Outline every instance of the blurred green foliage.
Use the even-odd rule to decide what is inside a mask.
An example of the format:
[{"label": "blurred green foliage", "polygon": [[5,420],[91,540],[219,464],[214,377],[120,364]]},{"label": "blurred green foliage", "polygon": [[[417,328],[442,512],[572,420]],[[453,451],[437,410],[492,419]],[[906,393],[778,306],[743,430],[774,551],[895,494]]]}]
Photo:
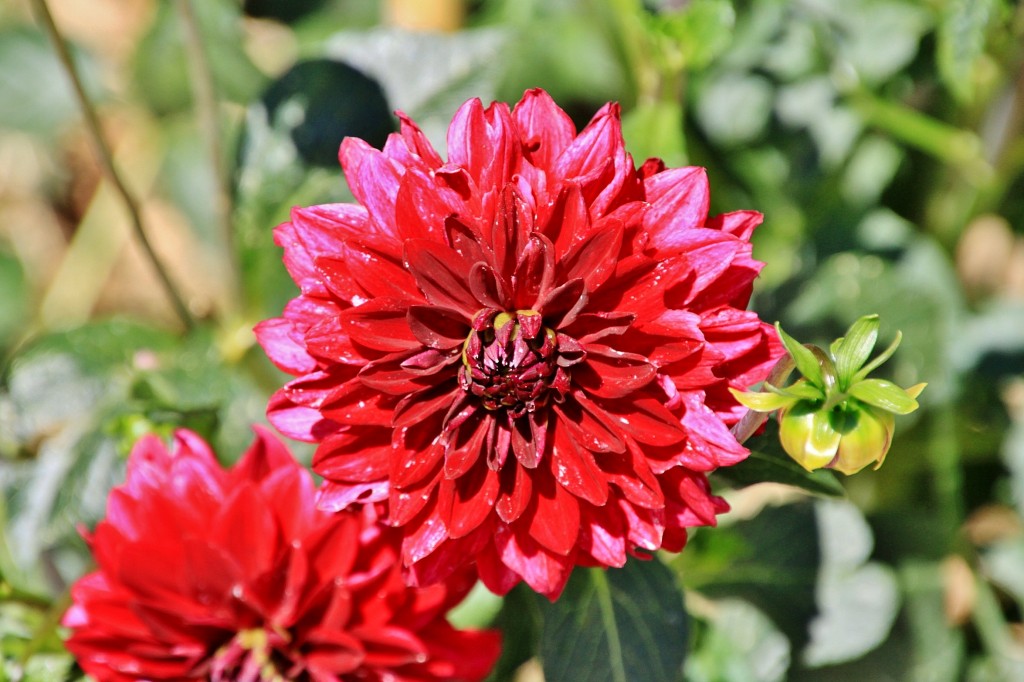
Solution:
[{"label": "blurred green foliage", "polygon": [[[223,158],[213,160],[177,4],[145,0],[123,16],[115,3],[52,2],[130,184],[159,233],[158,248],[202,323],[183,337],[161,291],[122,233],[121,215],[97,169],[61,67],[26,1],[0,7],[0,632],[0,680],[62,680],[78,674],[60,644],[59,620],[69,583],[88,569],[88,554],[75,528],[102,516],[106,491],[119,480],[127,447],[142,432],[188,425],[232,453],[283,378],[261,355],[248,330],[295,295],[270,232],[294,205],[350,200],[339,169],[312,165],[297,131],[318,140],[392,129],[386,110],[401,109],[418,121],[439,147],[454,109],[469,96],[515,102],[526,87],[545,87],[581,126],[607,99],[622,101],[627,142],[638,161],[649,156],[708,167],[716,212],[752,207],[765,213],[754,254],[765,263],[754,307],[802,340],[826,344],[864,313],[881,314],[883,344],[901,329],[905,339],[886,376],[901,385],[929,382],[919,412],[901,419],[885,468],[844,479],[826,473],[808,477],[779,454],[771,431],[752,442],[756,456],[715,480],[736,509],[716,528],[696,531],[684,553],[601,574],[579,573],[556,606],[516,589],[495,616],[506,633],[506,652],[495,679],[524,679],[540,665],[552,680],[623,680],[637,661],[646,679],[706,681],[1024,680],[1024,28],[1024,3],[1012,0],[485,0],[457,3],[460,27],[444,33],[403,29],[402,2],[193,1],[216,100],[212,112]],[[289,68],[318,60],[348,65],[367,88],[321,79],[322,92],[287,82]],[[118,251],[100,258],[87,249],[87,223]]]}]

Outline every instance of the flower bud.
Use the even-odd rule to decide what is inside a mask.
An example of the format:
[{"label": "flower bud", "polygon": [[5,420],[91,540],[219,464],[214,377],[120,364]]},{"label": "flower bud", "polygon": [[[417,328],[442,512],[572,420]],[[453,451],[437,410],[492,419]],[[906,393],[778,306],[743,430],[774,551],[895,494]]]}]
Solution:
[{"label": "flower bud", "polygon": [[[926,385],[920,384],[904,389],[889,381],[866,377],[892,355],[900,341],[899,333],[893,344],[870,363],[868,359],[877,339],[878,317],[873,315],[861,318],[852,325],[845,336],[832,344],[827,352],[817,347],[801,345],[776,325],[780,337],[789,354],[781,360],[764,385],[765,392],[732,392],[737,400],[753,412],[777,413],[780,440],[784,450],[798,463],[809,471],[825,467],[852,474],[874,462],[876,470],[882,464],[891,444],[895,425],[894,415],[911,413],[919,407],[916,399]],[[789,386],[779,387],[795,369],[803,376]]]},{"label": "flower bud", "polygon": [[847,405],[824,412],[805,402],[800,402],[792,407],[779,411],[780,441],[785,451],[804,468],[811,470],[824,467],[837,469],[845,474],[852,474],[876,461],[876,468],[882,464],[890,446],[895,425],[893,414],[862,403],[850,401]]}]

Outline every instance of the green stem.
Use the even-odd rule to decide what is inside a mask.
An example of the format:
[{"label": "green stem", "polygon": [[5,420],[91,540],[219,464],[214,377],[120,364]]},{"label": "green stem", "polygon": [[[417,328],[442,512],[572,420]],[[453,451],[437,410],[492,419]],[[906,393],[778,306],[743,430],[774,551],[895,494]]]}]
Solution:
[{"label": "green stem", "polygon": [[20,656],[20,661],[23,665],[34,655],[43,650],[46,645],[47,641],[51,639],[61,622],[63,616],[72,603],[72,599],[69,591],[65,591],[60,597],[50,604],[44,618],[33,633],[31,640],[27,643]]},{"label": "green stem", "polygon": [[50,599],[44,596],[17,587],[0,579],[0,602],[15,602],[31,608],[41,610],[50,608],[52,604]]},{"label": "green stem", "polygon": [[594,2],[595,7],[605,19],[606,31],[620,54],[633,90],[634,98],[633,104],[655,102],[660,88],[660,77],[652,57],[652,47],[641,22],[642,8],[638,0],[612,0],[608,2]]},{"label": "green stem", "polygon": [[958,446],[955,426],[958,420],[950,403],[938,408],[931,421],[928,452],[930,452],[936,502],[943,522],[942,527],[952,532],[961,526],[964,514],[962,497],[963,485],[960,451]]},{"label": "green stem", "polygon": [[194,329],[196,322],[149,241],[137,203],[121,178],[113,162],[111,151],[105,140],[97,114],[85,91],[69,50],[54,21],[46,0],[32,0],[55,47],[59,59],[72,84],[76,98],[84,116],[87,128],[99,156],[104,173],[121,197],[129,213],[134,232],[168,296],[178,317],[187,330]]},{"label": "green stem", "polygon": [[988,177],[993,171],[982,156],[982,143],[975,133],[955,127],[904,105],[884,100],[867,91],[862,90],[850,95],[849,102],[861,115],[868,124],[886,132],[906,144],[962,169],[975,172]]},{"label": "green stem", "polygon": [[[218,102],[214,77],[202,38],[202,33],[192,0],[177,0],[177,4],[185,35],[184,43],[191,76],[190,80],[195,98],[196,112],[201,133],[210,156],[211,166],[215,181],[215,215],[221,231],[225,250],[232,274],[231,281],[233,285],[237,282],[238,265],[235,255],[232,221],[232,203],[222,145]],[[229,303],[238,300],[237,292],[229,292]]]}]

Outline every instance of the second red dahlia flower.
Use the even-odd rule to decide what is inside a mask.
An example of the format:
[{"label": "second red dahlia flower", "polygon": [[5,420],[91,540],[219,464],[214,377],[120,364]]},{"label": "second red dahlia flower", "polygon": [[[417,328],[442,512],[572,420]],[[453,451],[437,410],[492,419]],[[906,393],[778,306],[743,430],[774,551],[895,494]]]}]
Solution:
[{"label": "second red dahlia flower", "polygon": [[534,89],[513,108],[471,100],[458,111],[448,131],[446,163],[408,118],[380,152],[353,138],[342,144],[341,162],[358,205],[328,205],[297,209],[275,234],[301,292],[280,317],[257,326],[259,340],[276,365],[298,378],[275,394],[268,413],[273,423],[290,437],[320,442],[313,468],[326,479],[319,504],[332,511],[360,503],[386,503],[387,521],[404,529],[403,556],[415,583],[427,584],[476,559],[482,580],[501,594],[520,580],[554,599],[574,565],[620,566],[637,550],[682,549],[688,525],[712,524],[725,503],[710,494],[705,474],[747,456],[728,430],[742,410],[728,391],[761,381],[781,351],[773,331],[746,308],[760,264],[751,258],[750,234],[762,216],[750,210],[708,218],[709,187],[702,168],[667,169],[656,159],[636,168],[622,141],[618,106],[609,103],[580,134],[545,92]]},{"label": "second red dahlia flower", "polygon": [[472,586],[475,576],[464,572],[448,583],[410,589],[404,582],[395,531],[377,523],[372,508],[332,514],[315,509],[313,478],[296,463],[281,444],[264,431],[236,466],[223,470],[206,444],[191,432],[178,431],[170,451],[152,435],[138,442],[129,459],[127,481],[110,494],[106,516],[89,539],[99,569],[76,582],[64,624],[73,631],[66,645],[90,676],[100,682],[191,680],[255,682],[425,682],[439,680],[479,680],[486,676],[500,652],[497,632],[456,631],[444,617]]}]

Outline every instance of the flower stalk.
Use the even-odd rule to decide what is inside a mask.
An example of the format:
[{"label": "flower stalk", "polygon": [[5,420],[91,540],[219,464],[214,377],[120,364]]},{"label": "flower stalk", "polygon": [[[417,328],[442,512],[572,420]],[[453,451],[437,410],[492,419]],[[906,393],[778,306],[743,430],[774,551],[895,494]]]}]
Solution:
[{"label": "flower stalk", "polygon": [[103,134],[99,118],[85,90],[68,48],[56,25],[46,0],[33,0],[34,5],[55,48],[59,59],[72,84],[75,96],[85,119],[86,127],[98,154],[105,175],[120,196],[128,212],[134,232],[183,326],[190,331],[196,326],[196,322],[178,289],[152,246],[142,219],[138,203],[122,179],[114,164],[112,154]]}]

